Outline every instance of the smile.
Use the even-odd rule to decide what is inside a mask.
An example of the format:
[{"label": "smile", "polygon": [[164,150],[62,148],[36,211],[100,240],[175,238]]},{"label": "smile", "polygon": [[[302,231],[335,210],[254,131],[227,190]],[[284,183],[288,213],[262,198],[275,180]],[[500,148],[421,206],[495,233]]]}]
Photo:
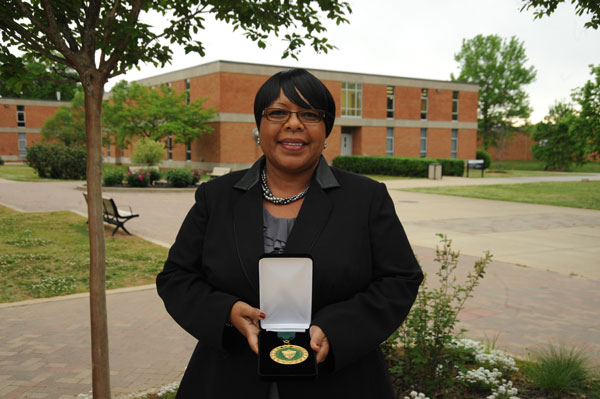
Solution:
[{"label": "smile", "polygon": [[280,143],[285,150],[292,151],[298,151],[300,150],[307,145],[307,144],[303,142],[293,141],[282,141]]}]

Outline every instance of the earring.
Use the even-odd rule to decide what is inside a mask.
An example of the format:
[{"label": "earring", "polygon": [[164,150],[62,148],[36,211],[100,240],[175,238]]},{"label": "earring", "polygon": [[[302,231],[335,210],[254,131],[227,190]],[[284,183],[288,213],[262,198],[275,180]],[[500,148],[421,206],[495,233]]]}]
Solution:
[{"label": "earring", "polygon": [[324,142],[324,147],[322,148],[326,149],[327,147],[327,142]]},{"label": "earring", "polygon": [[260,136],[258,136],[257,139],[257,145],[260,145]]}]

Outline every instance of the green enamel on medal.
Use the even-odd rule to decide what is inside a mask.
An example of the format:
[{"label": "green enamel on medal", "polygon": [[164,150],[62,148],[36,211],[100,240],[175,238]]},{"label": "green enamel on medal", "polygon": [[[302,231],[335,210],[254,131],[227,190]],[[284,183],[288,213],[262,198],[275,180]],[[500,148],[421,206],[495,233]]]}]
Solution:
[{"label": "green enamel on medal", "polygon": [[271,350],[270,355],[271,359],[279,364],[288,365],[298,364],[304,362],[308,358],[309,354],[307,350],[300,346],[290,344],[290,341],[295,338],[295,332],[280,332],[276,336],[283,340],[284,345],[278,346]]}]

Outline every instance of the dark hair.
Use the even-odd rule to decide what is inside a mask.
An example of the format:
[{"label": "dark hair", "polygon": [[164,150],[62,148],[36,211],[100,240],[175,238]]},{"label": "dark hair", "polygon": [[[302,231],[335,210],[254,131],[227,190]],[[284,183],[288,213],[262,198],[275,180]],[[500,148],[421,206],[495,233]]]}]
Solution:
[{"label": "dark hair", "polygon": [[329,136],[335,120],[335,102],[331,94],[324,84],[312,74],[303,69],[289,69],[291,70],[282,71],[270,77],[261,87],[256,95],[254,103],[254,111],[256,123],[259,130],[263,110],[271,105],[280,95],[281,90],[290,101],[299,106],[309,109],[317,109],[325,111],[325,118],[326,136]]}]

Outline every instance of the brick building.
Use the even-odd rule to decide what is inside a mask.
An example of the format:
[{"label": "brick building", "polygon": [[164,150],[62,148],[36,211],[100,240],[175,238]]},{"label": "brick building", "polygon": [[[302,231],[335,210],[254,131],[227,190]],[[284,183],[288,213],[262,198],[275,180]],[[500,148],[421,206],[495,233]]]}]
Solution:
[{"label": "brick building", "polygon": [[[477,146],[477,104],[478,86],[473,84],[321,70],[309,70],[329,88],[336,102],[336,121],[324,154],[328,161],[341,154],[412,156],[470,159],[474,158]],[[286,67],[223,61],[217,61],[140,80],[139,84],[155,86],[166,84],[179,91],[190,90],[190,99],[207,98],[204,106],[216,108],[218,116],[210,123],[214,130],[188,145],[166,142],[167,151],[162,167],[181,167],[186,165],[208,169],[216,165],[229,166],[235,169],[248,166],[262,154],[253,135],[255,124],[253,112],[253,100],[258,89],[270,76]],[[40,139],[39,129],[45,119],[54,113],[65,102],[0,99],[0,139],[0,155],[6,160],[15,160],[23,156],[26,146]],[[104,150],[105,163],[129,163],[130,148],[121,151],[114,146],[106,146]]]},{"label": "brick building", "polygon": [[[473,84],[310,69],[311,73],[321,79],[331,92],[336,102],[336,121],[324,154],[328,161],[341,154],[419,156],[468,159],[475,158],[477,143],[477,104],[478,86]],[[161,166],[182,166],[186,164],[208,168],[218,165],[242,168],[254,161],[262,154],[252,133],[255,128],[253,109],[254,97],[259,88],[270,76],[286,67],[223,61],[217,61],[140,80],[138,84],[155,86],[166,84],[177,90],[190,90],[190,99],[207,98],[204,106],[216,108],[218,115],[211,123],[214,131],[194,141],[189,147],[167,143],[167,158]],[[121,155],[121,162],[127,162],[130,151],[126,150],[122,153],[114,147],[105,150],[106,161],[113,162]]]},{"label": "brick building", "polygon": [[26,148],[31,145],[39,141],[42,137],[40,129],[46,119],[53,115],[62,105],[70,106],[70,102],[58,101],[4,98],[0,98],[0,157],[6,161],[16,161],[23,160],[26,155]]}]

